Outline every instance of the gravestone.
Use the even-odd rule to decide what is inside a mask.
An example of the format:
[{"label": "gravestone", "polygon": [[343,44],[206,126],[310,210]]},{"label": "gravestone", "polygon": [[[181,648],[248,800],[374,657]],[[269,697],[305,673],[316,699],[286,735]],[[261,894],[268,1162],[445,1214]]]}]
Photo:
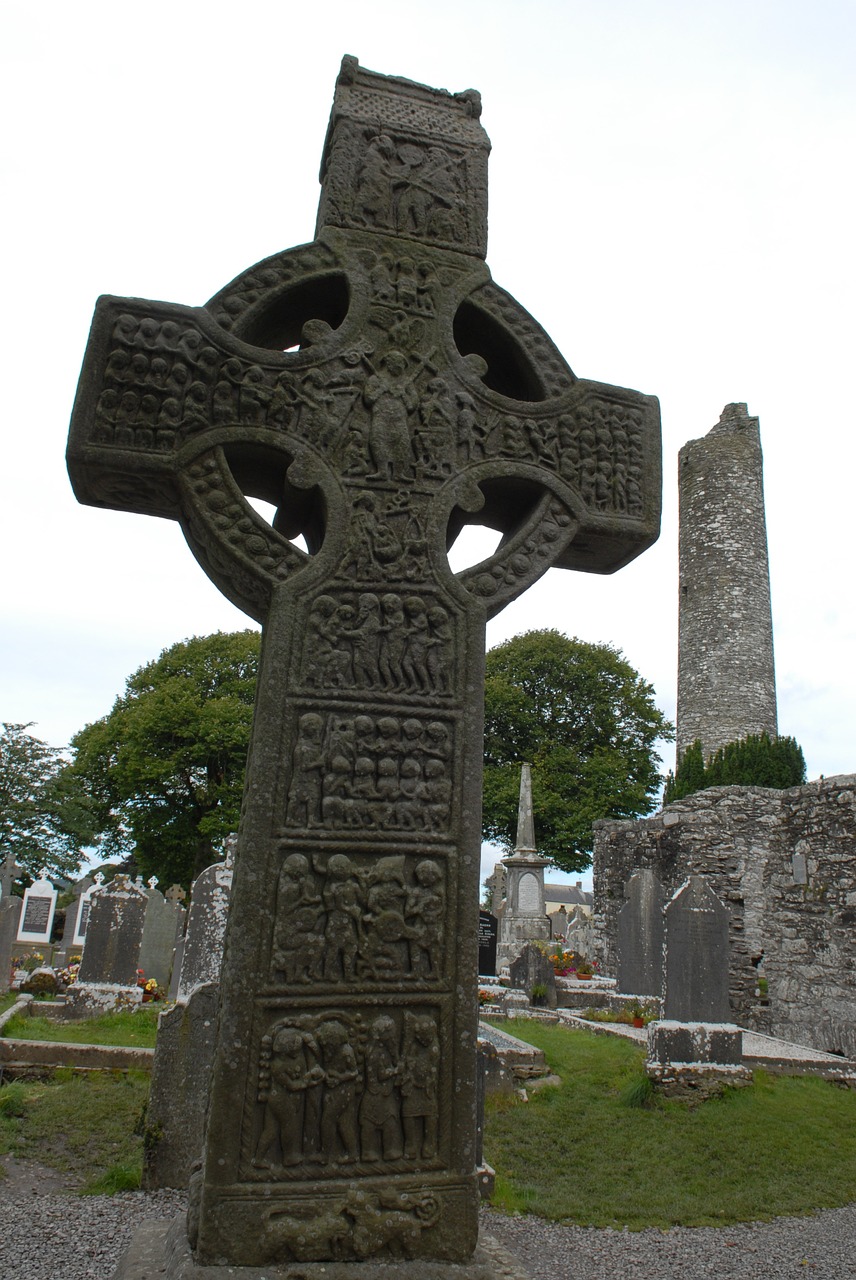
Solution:
[{"label": "gravestone", "polygon": [[16,878],[23,872],[24,868],[17,863],[14,857],[10,852],[0,866],[0,900],[11,895]]},{"label": "gravestone", "polygon": [[664,1019],[672,1021],[725,1023],[729,1018],[729,912],[702,876],[692,875],[677,891],[665,908]]},{"label": "gravestone", "polygon": [[489,976],[496,976],[497,937],[498,925],[497,917],[486,911],[480,909],[479,914],[478,949],[478,971],[480,975]]},{"label": "gravestone", "polygon": [[90,899],[90,910],[78,979],[71,991],[75,996],[89,985],[107,985],[135,989],[148,900],[147,893],[124,874],[116,874],[114,878],[93,892]]},{"label": "gravestone", "polygon": [[187,1188],[193,1165],[202,1155],[205,1119],[214,1049],[219,985],[215,982],[196,986],[187,1000],[163,1011],[159,1017],[150,1093],[145,1125],[143,1185],[148,1190],[164,1187]]},{"label": "gravestone", "polygon": [[12,957],[15,952],[16,942],[23,903],[23,899],[10,893],[0,899],[0,993],[6,992],[9,988],[11,977],[11,967]]},{"label": "gravestone", "polygon": [[176,946],[184,921],[184,909],[176,902],[167,900],[157,889],[157,878],[152,876],[148,882],[148,899],[138,967],[142,969],[147,980],[153,977],[164,990],[168,989]]},{"label": "gravestone", "polygon": [[[221,1002],[202,1170],[192,1183],[189,1240],[171,1235],[172,1267],[196,1263],[250,1267],[323,1262],[331,1280],[349,1267],[405,1257],[468,1265],[477,1242],[476,1106],[477,938],[485,623],[553,565],[598,573],[617,570],[655,540],[659,530],[659,410],[654,398],[577,378],[539,325],[492,281],[485,263],[488,143],[475,91],[452,94],[368,71],[344,59],[324,151],[317,240],[252,267],[200,308],[105,297],[97,305],[72,421],[67,461],[76,495],[85,503],[177,519],[203,568],[228,597],[265,627],[221,983]],[[504,535],[494,556],[456,575],[447,564],[446,547],[466,522],[488,523]],[[271,526],[244,496],[266,499],[278,508]]]},{"label": "gravestone", "polygon": [[51,936],[58,892],[47,878],[48,874],[47,869],[43,868],[40,873],[40,878],[34,882],[25,890],[17,937],[17,942],[33,945],[50,945]]},{"label": "gravestone", "polygon": [[648,867],[635,872],[628,881],[625,890],[627,899],[620,910],[617,929],[617,991],[625,993],[660,997],[663,987],[664,906],[665,898],[663,888],[655,872]]},{"label": "gravestone", "polygon": [[509,977],[512,988],[525,991],[529,1000],[533,1000],[533,988],[544,987],[544,992],[542,998],[545,1005],[554,1010],[557,1006],[557,994],[554,968],[551,960],[531,943],[525,945],[509,966]]},{"label": "gravestone", "polygon": [[198,984],[219,982],[233,873],[231,860],[228,856],[226,862],[213,864],[201,872],[193,884],[185,934],[180,950],[180,969],[175,994],[177,1000],[186,1000]]}]

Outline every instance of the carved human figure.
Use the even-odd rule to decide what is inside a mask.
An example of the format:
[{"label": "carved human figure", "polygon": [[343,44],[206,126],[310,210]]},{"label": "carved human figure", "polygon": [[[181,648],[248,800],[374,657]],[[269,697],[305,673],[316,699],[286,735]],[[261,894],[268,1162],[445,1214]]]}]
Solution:
[{"label": "carved human figure", "polygon": [[379,667],[383,683],[389,690],[400,690],[404,684],[403,660],[406,641],[406,634],[403,604],[399,596],[388,592],[381,599],[383,619],[380,636]]},{"label": "carved human figure", "polygon": [[427,644],[426,662],[429,685],[435,693],[444,693],[450,690],[452,673],[449,666],[453,637],[453,632],[448,612],[441,606],[434,606],[427,611],[427,619],[429,634]]},{"label": "carved human figure", "polygon": [[324,1092],[321,1116],[321,1156],[331,1163],[347,1163],[356,1161],[359,1156],[357,1124],[357,1087],[359,1072],[355,1053],[351,1044],[348,1028],[336,1019],[319,1024],[315,1035],[321,1049],[324,1072]]},{"label": "carved human figure", "polygon": [[433,860],[424,859],[417,864],[414,871],[415,884],[408,890],[405,905],[405,919],[408,932],[411,975],[416,977],[435,978],[439,975],[438,958],[442,952],[442,944],[444,935],[445,897],[442,884],[443,872]]},{"label": "carved human figure", "polygon": [[324,943],[323,924],[324,912],[321,894],[307,858],[294,852],[285,859],[278,880],[276,904],[276,920],[272,958],[272,970],[283,972],[287,983],[304,982],[320,978]]},{"label": "carved human figure", "polygon": [[405,972],[406,962],[405,939],[407,935],[404,913],[406,891],[404,885],[404,858],[400,857],[382,858],[371,872],[366,897],[365,932],[365,959],[368,971],[374,979],[393,978]]},{"label": "carved human figure", "polygon": [[276,1152],[278,1147],[282,1166],[292,1166],[300,1163],[303,1153],[305,1106],[305,1091],[319,1083],[324,1077],[324,1071],[316,1064],[310,1065],[307,1061],[303,1035],[295,1027],[282,1027],[274,1032],[271,1043],[266,1085],[261,1091],[265,1105],[263,1125],[253,1161],[255,1167],[276,1167]]},{"label": "carved human figure", "polygon": [[314,826],[321,820],[322,775],[325,762],[322,742],[324,723],[323,718],[316,713],[308,712],[299,717],[298,738],[293,754],[293,776],[287,809],[287,821],[292,825]]},{"label": "carved human figure", "polygon": [[379,663],[380,636],[382,624],[380,614],[380,600],[374,593],[365,592],[361,594],[358,602],[356,618],[352,629],[343,629],[342,634],[351,641],[353,652],[353,670],[356,681],[363,687],[376,688],[380,682]]},{"label": "carved human figure", "polygon": [[371,140],[365,154],[362,166],[357,177],[354,199],[356,207],[369,225],[385,229],[392,225],[392,185],[395,151],[393,141],[386,134],[379,134]]},{"label": "carved human figure", "polygon": [[432,1159],[437,1155],[438,1110],[437,1094],[439,1070],[440,1049],[435,1020],[429,1015],[417,1016],[407,1013],[405,1017],[405,1041],[402,1056],[404,1062],[401,1087],[405,1158],[411,1160]]},{"label": "carved human figure", "polygon": [[365,1067],[365,1086],[359,1112],[361,1154],[364,1161],[399,1160],[403,1153],[401,1118],[401,1102],[398,1087],[401,1072],[398,1049],[398,1031],[394,1020],[389,1015],[381,1015],[374,1020],[370,1029],[370,1041],[366,1052]]},{"label": "carved human figure", "polygon": [[374,469],[371,478],[381,480],[401,479],[410,465],[411,449],[408,416],[417,406],[418,396],[408,369],[408,360],[402,352],[392,349],[381,359],[379,371],[368,379],[364,391],[364,399],[371,412],[368,441],[370,456]]},{"label": "carved human figure", "polygon": [[324,976],[329,979],[350,981],[356,978],[358,953],[361,939],[363,910],[361,886],[352,862],[345,854],[335,854],[328,860],[323,898],[327,914],[325,932]]}]

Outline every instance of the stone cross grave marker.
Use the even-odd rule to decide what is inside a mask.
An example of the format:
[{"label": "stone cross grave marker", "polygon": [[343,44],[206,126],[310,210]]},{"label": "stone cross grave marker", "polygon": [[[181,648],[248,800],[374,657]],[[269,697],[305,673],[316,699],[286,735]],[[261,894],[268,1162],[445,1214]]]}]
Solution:
[{"label": "stone cross grave marker", "polygon": [[617,928],[617,988],[619,992],[661,997],[663,984],[664,909],[665,895],[661,882],[652,868],[641,868],[630,877],[625,887],[627,898],[619,913]]},{"label": "stone cross grave marker", "polygon": [[723,1023],[729,1021],[729,911],[702,876],[692,875],[679,889],[665,907],[664,1018],[673,1021]]},{"label": "stone cross grave marker", "polygon": [[[605,574],[624,566],[658,536],[660,493],[659,407],[654,397],[577,378],[535,319],[493,282],[486,264],[488,140],[476,91],[453,94],[371,72],[344,58],[324,148],[316,239],[251,267],[201,308],[104,296],[97,305],[72,420],[67,460],[75,494],[84,503],[176,519],[204,570],[232,601],[265,627],[221,986],[221,1007],[202,1174],[193,1189],[192,1242],[198,1261],[256,1266],[291,1260],[470,1259],[476,1242],[476,977],[485,623],[553,565]],[[451,572],[445,550],[465,523],[483,523],[503,533],[497,553],[459,574]],[[264,499],[277,509],[271,525],[247,500]]]},{"label": "stone cross grave marker", "polygon": [[3,862],[0,866],[0,899],[11,896],[12,888],[17,877],[24,870],[16,861],[13,854],[9,853]]}]

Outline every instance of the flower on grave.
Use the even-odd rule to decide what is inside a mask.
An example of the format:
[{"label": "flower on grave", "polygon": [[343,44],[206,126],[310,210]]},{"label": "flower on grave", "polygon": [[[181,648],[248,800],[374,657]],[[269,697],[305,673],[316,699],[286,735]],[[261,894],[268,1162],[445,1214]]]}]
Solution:
[{"label": "flower on grave", "polygon": [[495,993],[488,989],[484,988],[479,988],[478,993],[479,1006],[481,1007],[493,1002],[495,998]]}]

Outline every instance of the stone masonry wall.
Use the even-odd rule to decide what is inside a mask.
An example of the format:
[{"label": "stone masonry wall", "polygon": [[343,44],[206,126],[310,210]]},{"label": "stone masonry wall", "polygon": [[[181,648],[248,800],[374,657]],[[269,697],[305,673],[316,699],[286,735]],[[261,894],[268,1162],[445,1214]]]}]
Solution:
[{"label": "stone masonry wall", "polygon": [[[730,1015],[742,1026],[820,1049],[856,1057],[856,775],[844,775],[784,791],[737,787],[708,789],[675,803],[653,817],[635,822],[600,822],[595,825],[594,870],[594,909],[603,937],[603,959],[609,973],[616,970],[617,917],[624,899],[624,885],[635,870],[648,866],[658,874],[669,897],[690,874],[703,874],[730,911]],[[767,1000],[755,995],[759,974],[768,980]]]},{"label": "stone masonry wall", "polygon": [[679,659],[677,713],[677,754],[700,739],[706,758],[727,743],[765,731],[775,738],[777,721],[769,574],[759,422],[748,415],[745,403],[727,405],[718,424],[703,438],[688,442],[679,453]]}]

